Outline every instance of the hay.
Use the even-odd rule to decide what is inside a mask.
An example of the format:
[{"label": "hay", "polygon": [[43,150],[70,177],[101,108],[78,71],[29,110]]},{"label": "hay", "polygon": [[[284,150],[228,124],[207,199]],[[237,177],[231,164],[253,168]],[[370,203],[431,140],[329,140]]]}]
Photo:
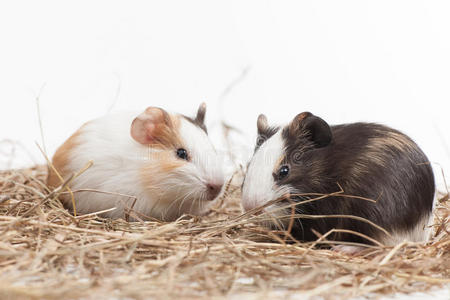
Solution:
[{"label": "hay", "polygon": [[353,257],[324,249],[317,249],[314,244],[285,243],[286,236],[268,231],[249,221],[248,216],[243,216],[239,203],[239,189],[230,184],[224,197],[210,215],[201,218],[185,216],[172,224],[154,221],[129,223],[123,220],[105,220],[93,215],[74,217],[62,208],[54,193],[45,187],[46,167],[36,167],[31,169],[0,172],[0,299],[80,299],[209,298],[258,298],[262,296],[280,299],[292,294],[304,300],[308,296],[321,296],[331,299],[353,296],[390,294],[398,292],[407,293],[428,290],[450,284],[450,202],[447,197],[440,201],[436,214],[435,235],[431,243],[424,245],[405,242],[393,248],[369,247],[362,255]]}]

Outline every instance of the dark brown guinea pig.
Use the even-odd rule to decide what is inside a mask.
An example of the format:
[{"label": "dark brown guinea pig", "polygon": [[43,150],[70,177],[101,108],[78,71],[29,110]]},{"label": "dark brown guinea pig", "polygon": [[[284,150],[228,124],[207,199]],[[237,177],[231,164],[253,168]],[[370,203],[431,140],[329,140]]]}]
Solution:
[{"label": "dark brown guinea pig", "polygon": [[[290,124],[284,127],[270,127],[265,116],[261,115],[258,120],[258,139],[254,155],[249,164],[242,188],[242,204],[246,211],[257,211],[262,205],[269,226],[288,228],[290,223],[293,237],[302,241],[312,241],[317,239],[317,233],[324,234],[335,228],[358,232],[385,245],[394,245],[405,240],[417,242],[427,240],[430,231],[429,224],[432,214],[435,191],[434,177],[428,158],[410,138],[398,131],[382,125],[370,123],[358,123],[330,126],[322,119],[308,112],[304,112],[296,116]],[[338,232],[330,235],[327,239],[368,244],[374,243],[358,234]],[[295,218],[294,222],[289,222],[293,214]],[[292,209],[295,205],[295,215]]]}]

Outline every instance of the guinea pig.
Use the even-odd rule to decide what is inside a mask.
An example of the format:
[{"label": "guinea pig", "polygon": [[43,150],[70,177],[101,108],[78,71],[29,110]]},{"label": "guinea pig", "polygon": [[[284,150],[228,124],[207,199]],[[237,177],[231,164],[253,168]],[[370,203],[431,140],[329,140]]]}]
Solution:
[{"label": "guinea pig", "polygon": [[242,204],[245,211],[263,213],[267,217],[261,222],[272,227],[290,228],[292,237],[305,242],[317,240],[318,236],[329,233],[328,240],[365,244],[372,244],[376,241],[384,245],[393,245],[406,240],[415,242],[424,241],[428,238],[430,221],[434,203],[435,187],[433,171],[427,158],[415,142],[401,132],[382,125],[371,123],[356,123],[330,126],[322,119],[308,112],[304,112],[297,115],[291,123],[284,127],[270,127],[264,115],[260,115],[257,122],[258,138],[254,154],[248,166],[242,189]]},{"label": "guinea pig", "polygon": [[86,123],[55,152],[49,172],[48,183],[49,187],[57,187],[73,174],[79,172],[89,161],[93,161],[93,166],[71,181],[70,189],[74,196],[75,208],[70,193],[63,193],[60,198],[65,207],[80,214],[85,214],[106,211],[102,216],[112,218],[124,217],[131,208],[139,217],[145,216],[171,222],[184,214],[201,215],[205,213],[213,200],[220,195],[224,182],[224,175],[221,157],[210,141],[204,121],[207,106],[203,103],[199,108],[195,119],[178,114],[170,114],[161,108],[149,107],[142,113],[124,112],[108,115]]}]

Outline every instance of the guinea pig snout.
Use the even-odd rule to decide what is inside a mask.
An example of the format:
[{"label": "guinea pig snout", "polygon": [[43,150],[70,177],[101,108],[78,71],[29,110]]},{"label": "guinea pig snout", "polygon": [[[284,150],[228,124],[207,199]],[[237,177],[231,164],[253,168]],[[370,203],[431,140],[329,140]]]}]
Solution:
[{"label": "guinea pig snout", "polygon": [[212,184],[210,183],[206,185],[207,191],[207,199],[211,201],[215,199],[220,193],[222,189],[223,185],[221,184]]}]

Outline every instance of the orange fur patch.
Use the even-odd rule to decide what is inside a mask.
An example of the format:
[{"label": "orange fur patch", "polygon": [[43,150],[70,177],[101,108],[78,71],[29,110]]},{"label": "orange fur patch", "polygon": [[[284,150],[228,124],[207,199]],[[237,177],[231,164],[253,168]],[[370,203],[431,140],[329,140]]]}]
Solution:
[{"label": "orange fur patch", "polygon": [[175,154],[175,149],[159,151],[151,154],[152,156],[148,166],[144,167],[155,171],[155,168],[162,172],[167,173],[186,164],[187,162],[176,157]]},{"label": "orange fur patch", "polygon": [[[67,178],[67,169],[66,167],[69,162],[70,156],[72,150],[78,143],[78,138],[81,133],[81,129],[85,126],[83,125],[80,129],[73,134],[68,140],[66,140],[64,144],[58,148],[52,159],[52,163],[54,167],[57,171],[64,179]],[[49,169],[49,174],[47,179],[47,183],[49,187],[55,188],[62,184],[61,180],[57,174],[53,170],[50,166]]]},{"label": "orange fur patch", "polygon": [[154,143],[150,144],[149,147],[159,149],[175,149],[175,150],[183,145],[182,141],[179,135],[179,129],[181,122],[180,117],[176,116],[170,115],[168,120],[166,124],[161,124],[155,128],[155,139]]},{"label": "orange fur patch", "polygon": [[184,166],[187,162],[177,158],[175,155],[175,149],[168,150],[170,149],[151,154],[152,158],[145,165],[140,171],[140,178],[143,185],[146,190],[154,195],[158,193],[158,191],[162,191],[159,185],[164,177],[172,172],[176,169]]}]

